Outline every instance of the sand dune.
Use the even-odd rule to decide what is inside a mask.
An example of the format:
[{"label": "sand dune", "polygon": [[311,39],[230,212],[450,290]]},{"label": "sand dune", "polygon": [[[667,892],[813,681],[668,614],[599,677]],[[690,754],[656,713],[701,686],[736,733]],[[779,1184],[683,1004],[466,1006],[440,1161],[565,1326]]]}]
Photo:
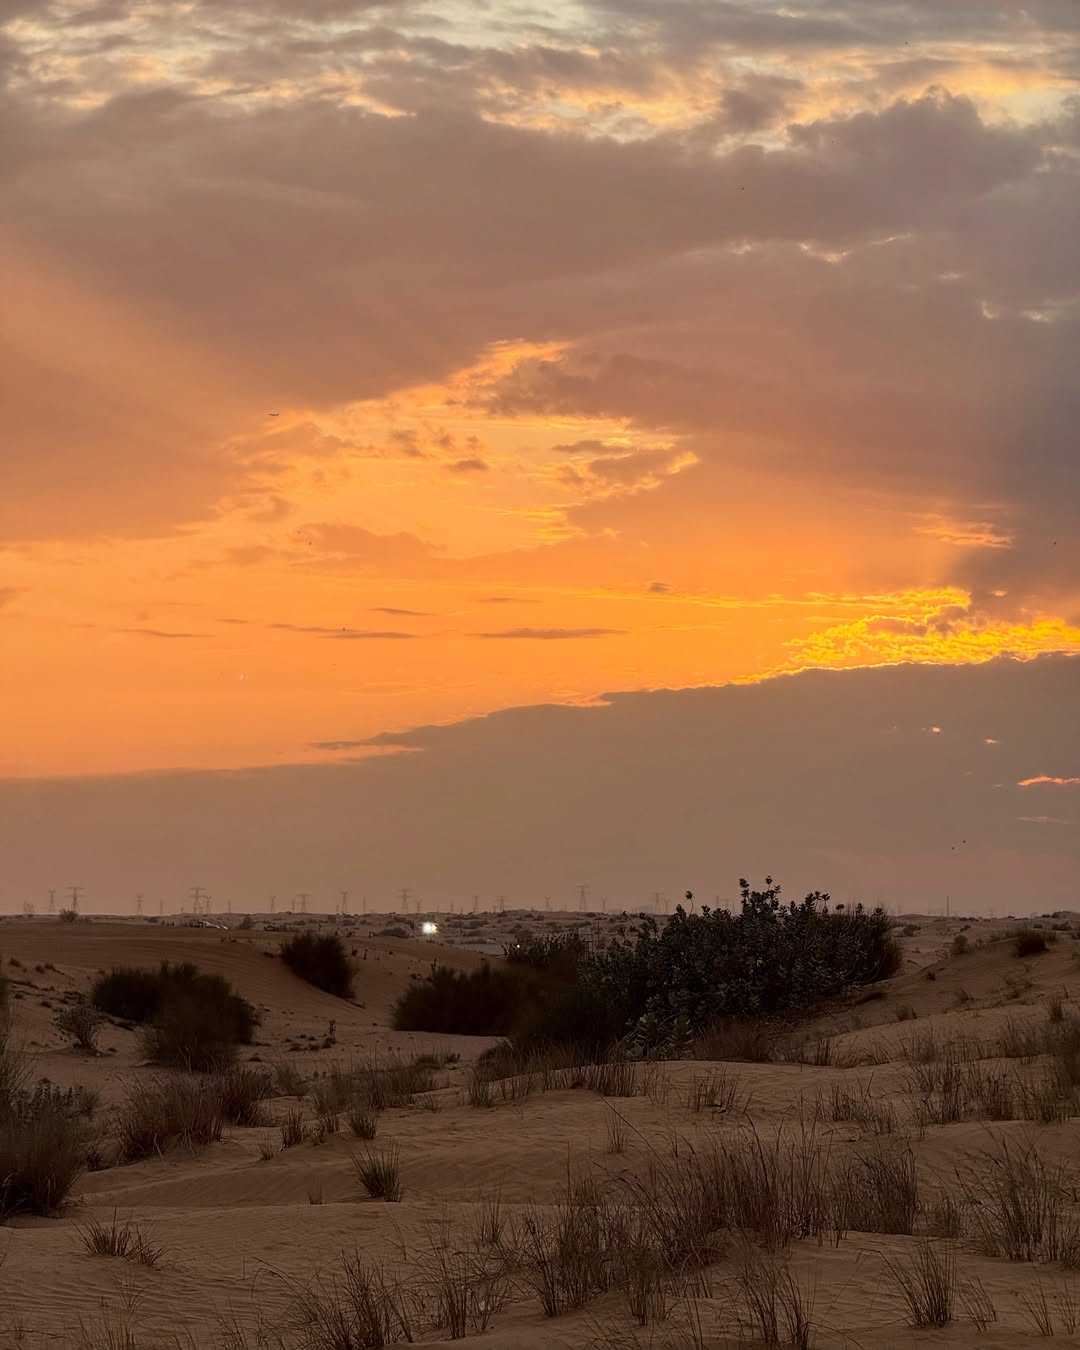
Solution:
[{"label": "sand dune", "polygon": [[[182,1332],[196,1345],[267,1346],[258,1329],[284,1331],[287,1346],[304,1344],[293,1318],[298,1288],[318,1275],[329,1279],[342,1252],[355,1252],[413,1279],[444,1232],[459,1251],[484,1199],[498,1192],[508,1223],[534,1205],[544,1214],[569,1178],[588,1174],[610,1188],[630,1187],[676,1148],[682,1158],[749,1138],[792,1138],[808,1129],[831,1166],[856,1156],[912,1154],[923,1207],[912,1235],[858,1232],[793,1242],[789,1268],[812,1298],[816,1344],[889,1348],[904,1345],[1076,1345],[1080,1319],[1066,1332],[1069,1290],[1080,1304],[1080,1279],[1058,1267],[980,1255],[969,1230],[955,1242],[961,1277],[980,1283],[998,1318],[980,1333],[961,1311],[945,1331],[913,1330],[887,1270],[917,1252],[939,1196],[959,1193],[959,1176],[1004,1140],[1018,1151],[1035,1144],[1046,1167],[1076,1165],[1080,1123],[964,1118],[943,1125],[917,1119],[919,1044],[980,1043],[979,1071],[1021,1078],[1039,1066],[998,1052],[1010,1029],[1045,1022],[1052,997],[1069,999],[1077,983],[1074,941],[1066,936],[1040,957],[1022,962],[1002,943],[950,955],[960,921],[913,920],[908,967],[877,997],[830,1011],[808,1029],[810,1046],[829,1036],[828,1063],[670,1063],[638,1066],[638,1094],[605,1100],[585,1087],[539,1090],[481,1109],[468,1104],[468,1066],[490,1041],[393,1033],[387,1028],[392,999],[435,958],[468,968],[480,959],[475,952],[356,935],[359,1000],[349,1004],[306,986],[272,956],[278,938],[133,924],[6,923],[0,931],[0,950],[13,983],[15,1030],[38,1054],[38,1072],[59,1083],[82,1083],[102,1093],[101,1124],[131,1084],[149,1076],[134,1033],[109,1026],[96,1059],[68,1050],[51,1024],[58,998],[112,964],[188,960],[226,977],[265,1012],[258,1041],[245,1055],[267,1065],[282,1058],[309,1074],[375,1055],[387,1060],[431,1052],[462,1056],[438,1069],[432,1090],[381,1114],[374,1148],[397,1147],[405,1196],[399,1204],[370,1199],[357,1179],[351,1156],[361,1146],[345,1129],[322,1142],[280,1149],[276,1125],[230,1129],[219,1144],[84,1174],[61,1217],[17,1219],[0,1230],[0,1346],[149,1346]],[[695,1345],[682,1320],[690,1313],[717,1331],[705,1345],[754,1344],[738,1299],[741,1242],[731,1237],[693,1296],[683,1290],[665,1322],[643,1328],[631,1324],[624,1295],[614,1290],[593,1297],[585,1308],[548,1319],[527,1289],[511,1288],[487,1330],[465,1339],[512,1349]],[[85,1253],[78,1226],[114,1215],[136,1220],[163,1251],[155,1268]],[[834,1091],[860,1097],[896,1117],[895,1127],[877,1136],[865,1121],[834,1119]],[[722,1077],[738,1103],[692,1110],[696,1083]],[[1055,1318],[1056,1336],[1038,1336],[1031,1312],[1043,1293]],[[335,1021],[336,1045],[290,1051],[300,1034],[319,1036]],[[443,1345],[447,1332],[433,1316],[416,1333],[423,1344]],[[979,921],[965,931],[972,944],[1002,927]],[[131,1332],[131,1342],[96,1340],[106,1326]],[[298,1104],[283,1096],[268,1103],[274,1121]],[[622,1120],[623,1148],[611,1152],[612,1118]],[[229,1317],[248,1339],[218,1340]]]}]

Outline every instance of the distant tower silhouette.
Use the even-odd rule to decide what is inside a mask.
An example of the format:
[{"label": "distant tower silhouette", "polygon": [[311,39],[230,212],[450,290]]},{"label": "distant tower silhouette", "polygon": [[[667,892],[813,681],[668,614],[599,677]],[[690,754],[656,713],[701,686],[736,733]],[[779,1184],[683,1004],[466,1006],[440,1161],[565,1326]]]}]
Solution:
[{"label": "distant tower silhouette", "polygon": [[143,893],[137,893],[136,898],[136,915],[141,918],[143,914]]},{"label": "distant tower silhouette", "polygon": [[56,892],[54,888],[49,888],[49,904],[48,913],[53,916],[56,912],[55,907],[55,900]]}]

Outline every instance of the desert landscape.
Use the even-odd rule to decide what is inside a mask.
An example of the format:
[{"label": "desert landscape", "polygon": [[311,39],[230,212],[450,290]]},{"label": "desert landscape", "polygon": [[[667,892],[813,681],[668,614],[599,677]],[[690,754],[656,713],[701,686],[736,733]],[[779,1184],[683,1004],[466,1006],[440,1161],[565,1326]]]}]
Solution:
[{"label": "desert landscape", "polygon": [[[512,1064],[487,1055],[496,1038],[394,1031],[394,1002],[436,963],[467,973],[488,958],[467,947],[375,935],[394,919],[323,920],[349,946],[356,998],[337,998],[299,979],[277,955],[282,931],[197,929],[166,922],[6,920],[0,928],[8,1012],[7,1047],[25,1056],[31,1078],[74,1093],[83,1157],[71,1191],[48,1217],[12,1212],[0,1231],[0,1343],[14,1347],[348,1350],[363,1346],[464,1342],[511,1348],[720,1347],[1076,1344],[1080,1315],[1076,1081],[1080,1052],[1075,919],[1060,914],[1028,928],[1029,954],[1001,921],[906,917],[898,921],[905,964],[891,980],[861,989],[761,1046],[730,1029],[694,1044],[685,1058],[577,1064],[565,1053]],[[111,967],[157,968],[165,960],[224,977],[262,1017],[231,1075],[250,1080],[246,1124],[226,1123],[211,1143],[176,1137],[129,1161],[131,1103],[165,1081],[206,1093],[214,1075],[165,1071],[147,1062],[139,1030],[107,1017],[95,1032],[96,1052],[77,1048],[55,1023]],[[581,915],[482,915],[470,931],[494,944],[543,922],[566,931],[583,926]]]}]

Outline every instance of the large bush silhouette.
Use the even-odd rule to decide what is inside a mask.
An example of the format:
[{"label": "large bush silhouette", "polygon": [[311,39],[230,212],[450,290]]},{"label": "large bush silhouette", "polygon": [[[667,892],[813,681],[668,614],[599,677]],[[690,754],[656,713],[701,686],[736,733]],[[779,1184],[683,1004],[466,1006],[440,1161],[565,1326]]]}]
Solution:
[{"label": "large bush silhouette", "polygon": [[345,947],[337,935],[318,936],[311,932],[302,932],[283,943],[280,949],[281,958],[293,972],[309,983],[333,995],[343,998],[351,998],[353,994],[353,973]]},{"label": "large bush silhouette", "polygon": [[854,987],[889,977],[899,968],[900,948],[892,933],[892,919],[882,910],[830,908],[828,894],[813,892],[800,902],[782,903],[780,887],[767,877],[764,890],[753,890],[743,879],[739,912],[706,908],[694,915],[680,908],[663,924],[647,916],[630,932],[594,949],[575,933],[534,940],[506,950],[508,969],[487,968],[465,975],[439,968],[404,994],[396,1010],[395,1025],[405,1029],[507,1036],[524,1049],[546,1043],[609,1044],[628,1035],[642,1053],[652,1053],[724,1020],[762,1018],[790,1020]]},{"label": "large bush silhouette", "polygon": [[234,1057],[237,1044],[250,1044],[259,1019],[255,1008],[239,995],[222,976],[201,972],[192,963],[163,964],[156,970],[120,966],[95,980],[90,997],[94,1007],[119,1019],[147,1026],[143,1045],[149,1057],[158,1063],[199,1070],[223,1067]]}]

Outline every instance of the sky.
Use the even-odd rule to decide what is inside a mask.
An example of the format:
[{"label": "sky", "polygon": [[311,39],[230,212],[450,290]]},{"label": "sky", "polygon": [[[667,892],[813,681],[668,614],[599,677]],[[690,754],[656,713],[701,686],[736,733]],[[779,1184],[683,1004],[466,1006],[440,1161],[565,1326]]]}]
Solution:
[{"label": "sky", "polygon": [[1080,427],[1080,12],[1074,0],[549,0],[541,6],[507,0],[0,0],[0,409],[0,910],[79,883],[89,910],[130,909],[138,892],[176,904],[192,884],[239,905],[307,890],[330,908],[342,888],[385,908],[401,886],[432,904],[572,902],[580,885],[614,909],[687,888],[732,895],[744,873],[892,904],[1029,910],[1079,900]]}]

